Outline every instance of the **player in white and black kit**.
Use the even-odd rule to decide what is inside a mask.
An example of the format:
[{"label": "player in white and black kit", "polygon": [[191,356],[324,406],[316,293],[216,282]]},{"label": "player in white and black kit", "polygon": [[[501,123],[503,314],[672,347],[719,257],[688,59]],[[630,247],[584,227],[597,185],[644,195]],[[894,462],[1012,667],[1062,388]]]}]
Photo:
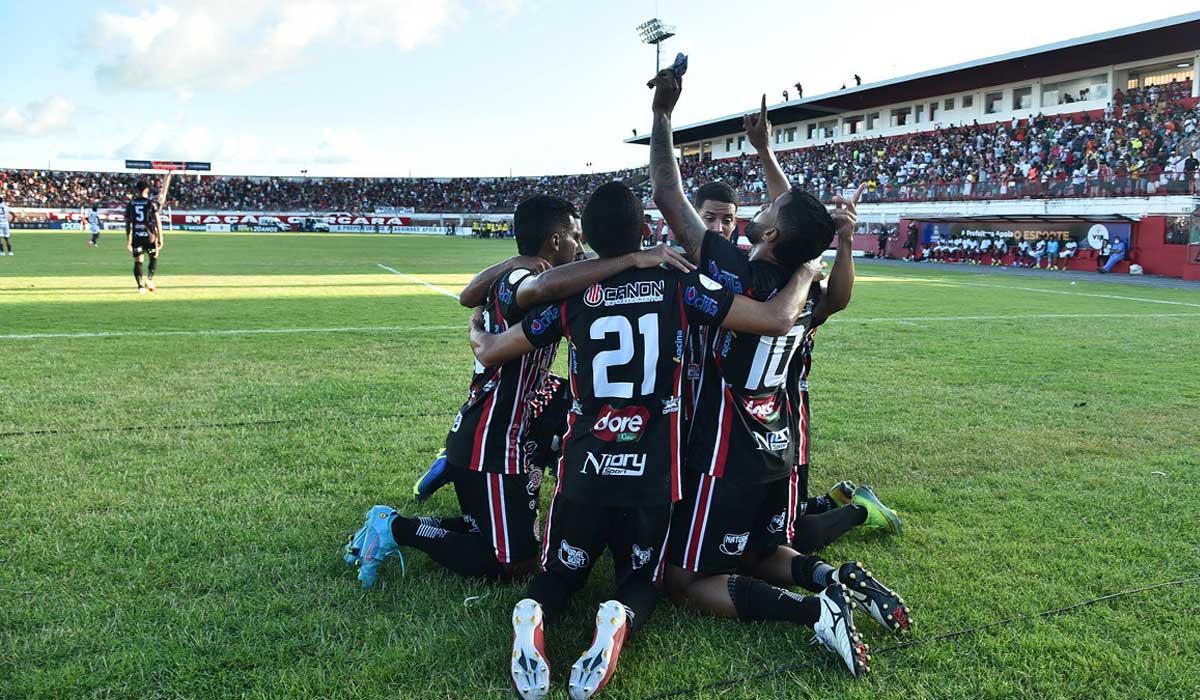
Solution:
[{"label": "player in white and black kit", "polygon": [[[461,575],[508,580],[529,574],[536,567],[539,552],[536,532],[537,504],[543,465],[530,441],[530,417],[546,407],[537,404],[554,402],[553,396],[543,395],[557,346],[550,346],[503,364],[476,364],[467,397],[446,438],[444,473],[455,488],[462,515],[454,518],[404,517],[388,506],[376,506],[368,511],[365,524],[350,539],[345,550],[346,563],[360,567],[358,577],[367,588],[374,585],[382,562],[405,546],[425,552],[438,563]],[[633,267],[655,267],[664,262],[690,269],[681,256],[666,247],[642,251],[617,259],[576,261],[582,252],[579,219],[572,204],[560,198],[540,195],[522,201],[514,217],[519,254],[538,259],[553,269],[537,275],[527,268],[511,269],[495,280],[485,300],[486,324],[491,333],[520,325],[526,309],[535,304],[581,290],[611,275]]]},{"label": "player in white and black kit", "polygon": [[7,246],[7,255],[13,255],[11,240],[11,232],[10,225],[14,221],[15,217],[6,200],[4,189],[6,185],[0,185],[0,256],[6,255],[4,247]]},{"label": "player in white and black kit", "polygon": [[89,246],[94,247],[98,245],[98,240],[100,233],[100,221],[96,204],[92,204],[90,210],[87,214],[87,224],[91,235],[88,244]]},{"label": "player in white and black kit", "polygon": [[[682,424],[684,334],[693,325],[717,325],[748,333],[779,333],[791,326],[811,279],[811,270],[798,273],[775,299],[765,305],[737,295],[696,272],[682,274],[674,270],[648,269],[620,273],[560,302],[537,307],[526,314],[522,327],[496,336],[473,322],[471,338],[478,360],[485,365],[510,360],[567,338],[571,345],[569,365],[573,401],[542,553],[542,571],[528,584],[528,597],[518,603],[513,612],[514,641],[510,669],[517,691],[524,699],[543,698],[549,691],[549,669],[544,647],[543,622],[556,620],[606,548],[613,555],[616,580],[614,597],[600,606],[592,645],[571,668],[569,691],[573,699],[593,697],[612,675],[625,638],[645,622],[657,602],[655,583],[661,572],[672,504],[682,494],[682,462],[685,446]],[[643,215],[640,199],[623,184],[615,181],[596,189],[583,212],[584,239],[605,260],[639,250]]]}]

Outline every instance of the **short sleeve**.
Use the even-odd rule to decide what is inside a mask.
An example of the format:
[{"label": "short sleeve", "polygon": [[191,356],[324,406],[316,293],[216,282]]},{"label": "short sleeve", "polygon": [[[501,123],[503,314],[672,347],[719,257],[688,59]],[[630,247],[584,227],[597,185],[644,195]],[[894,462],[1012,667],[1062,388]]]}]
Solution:
[{"label": "short sleeve", "polygon": [[700,271],[712,280],[738,294],[743,294],[752,283],[752,272],[748,255],[732,242],[714,231],[707,231],[703,240],[701,250]]},{"label": "short sleeve", "polygon": [[501,276],[493,285],[492,296],[500,306],[500,310],[505,319],[515,319],[520,317],[525,313],[516,302],[517,291],[523,283],[534,276],[530,270],[523,268],[519,268],[510,271]]},{"label": "short sleeve", "polygon": [[695,325],[717,326],[723,322],[731,306],[736,295],[733,291],[723,286],[711,278],[697,271],[694,271],[680,277],[680,288],[683,300],[683,308],[689,323]]},{"label": "short sleeve", "polygon": [[537,347],[545,347],[556,343],[563,337],[563,314],[567,302],[555,302],[535,307],[525,314],[522,323],[523,332],[530,343]]}]

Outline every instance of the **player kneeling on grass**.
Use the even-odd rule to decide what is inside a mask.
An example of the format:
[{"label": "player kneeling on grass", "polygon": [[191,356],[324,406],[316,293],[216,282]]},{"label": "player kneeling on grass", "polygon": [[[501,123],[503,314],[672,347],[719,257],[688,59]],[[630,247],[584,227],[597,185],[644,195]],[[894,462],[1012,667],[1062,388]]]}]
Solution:
[{"label": "player kneeling on grass", "polygon": [[[518,328],[491,335],[473,318],[471,340],[477,358],[484,366],[507,362],[567,338],[570,342],[570,383],[574,400],[542,550],[541,571],[530,581],[526,597],[515,606],[512,619],[514,638],[509,668],[516,691],[527,700],[549,694],[550,670],[544,646],[544,624],[558,620],[574,592],[583,586],[594,564],[606,549],[613,555],[615,579],[614,596],[599,606],[592,645],[577,659],[570,672],[569,695],[577,700],[594,696],[610,679],[627,638],[644,624],[656,605],[672,503],[681,496],[683,345],[689,327],[718,325],[743,332],[776,336],[791,327],[812,282],[812,270],[805,268],[770,302],[763,304],[735,294],[703,275],[667,269],[631,270],[612,276],[584,292],[531,310]],[[590,246],[605,260],[639,249],[643,214],[640,199],[621,182],[604,184],[592,194],[583,214],[583,231]]]},{"label": "player kneeling on grass", "polygon": [[[374,585],[384,559],[408,546],[424,552],[441,565],[461,575],[497,580],[519,578],[537,568],[537,503],[544,461],[527,443],[552,440],[558,423],[565,423],[565,410],[541,405],[556,402],[547,380],[557,347],[548,346],[507,363],[476,366],[467,397],[446,438],[445,459],[440,476],[454,485],[462,515],[453,518],[405,517],[388,506],[375,506],[368,512],[365,524],[351,538],[345,549],[346,563],[360,567],[358,577],[366,588]],[[679,254],[665,246],[606,260],[575,261],[582,253],[578,215],[569,201],[539,194],[520,203],[514,218],[519,253],[537,260],[528,268],[513,268],[495,280],[485,298],[486,326],[495,333],[520,324],[526,309],[545,301],[580,291],[612,275],[634,267],[651,268],[666,262],[686,271],[691,267]],[[534,275],[531,268],[556,268]],[[533,415],[546,416],[531,424]]]}]

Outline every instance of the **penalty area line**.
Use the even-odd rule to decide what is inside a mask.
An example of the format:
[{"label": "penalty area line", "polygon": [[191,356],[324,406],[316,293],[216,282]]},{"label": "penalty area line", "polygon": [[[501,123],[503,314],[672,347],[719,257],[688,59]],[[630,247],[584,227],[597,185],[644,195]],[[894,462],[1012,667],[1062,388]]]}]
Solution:
[{"label": "penalty area line", "polygon": [[436,291],[457,301],[459,300],[459,296],[445,289],[429,283],[414,276],[403,273],[383,264],[377,263],[377,266],[391,273],[418,283]]}]

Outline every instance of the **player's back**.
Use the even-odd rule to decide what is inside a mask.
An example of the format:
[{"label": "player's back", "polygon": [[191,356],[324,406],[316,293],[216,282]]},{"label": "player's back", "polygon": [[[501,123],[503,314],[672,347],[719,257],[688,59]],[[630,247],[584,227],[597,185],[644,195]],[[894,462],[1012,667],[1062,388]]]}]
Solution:
[{"label": "player's back", "polygon": [[145,197],[136,197],[129,202],[126,207],[126,220],[132,222],[132,232],[135,237],[146,237],[157,231],[158,224],[157,217],[157,206],[155,202]]},{"label": "player's back", "polygon": [[733,300],[729,292],[705,276],[658,269],[630,269],[589,288],[584,293],[534,311],[525,320],[526,335],[537,346],[563,335],[570,341],[569,370],[574,403],[568,418],[568,429],[560,471],[560,485],[572,499],[612,505],[647,505],[668,503],[679,498],[682,436],[681,423],[684,339],[690,324],[719,324]]}]

